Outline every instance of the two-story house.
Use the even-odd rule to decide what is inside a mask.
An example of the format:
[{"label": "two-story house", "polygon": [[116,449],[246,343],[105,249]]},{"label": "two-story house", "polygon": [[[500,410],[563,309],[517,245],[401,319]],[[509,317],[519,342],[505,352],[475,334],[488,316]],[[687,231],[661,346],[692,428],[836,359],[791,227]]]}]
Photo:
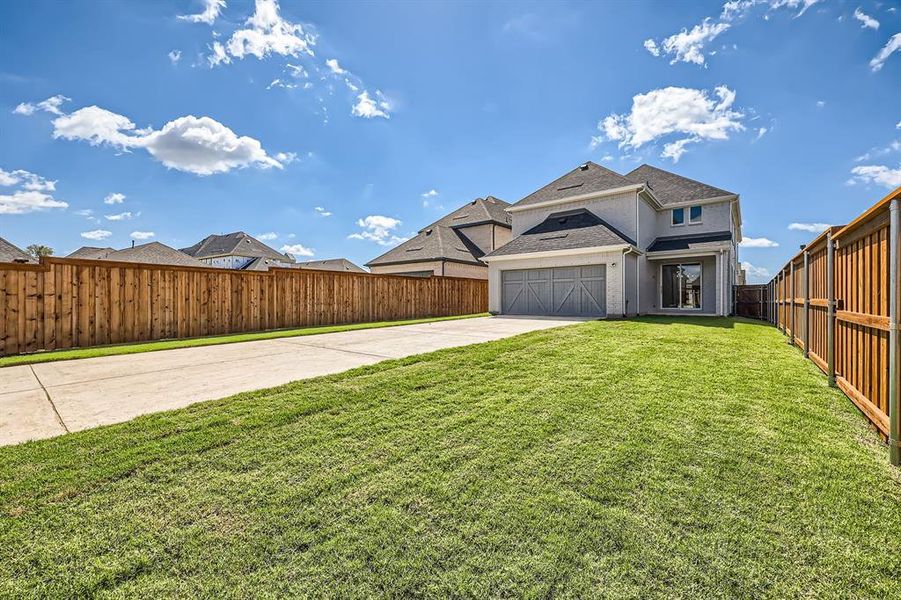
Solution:
[{"label": "two-story house", "polygon": [[678,314],[723,315],[730,313],[732,285],[738,277],[737,245],[741,240],[741,210],[737,194],[644,164],[624,176],[589,161],[507,208],[512,218],[512,241],[480,259],[489,265],[489,311],[498,314],[609,316],[630,316],[638,314]]},{"label": "two-story house", "polygon": [[399,274],[413,276],[450,276],[488,279],[488,268],[481,258],[511,240],[510,216],[506,211],[510,204],[492,196],[471,201],[422,229],[413,237],[365,264],[373,274]]},{"label": "two-story house", "polygon": [[229,269],[258,270],[268,270],[268,266],[285,267],[290,267],[297,261],[289,254],[279,252],[255,238],[241,231],[221,235],[210,235],[192,246],[181,249],[181,252],[193,257],[210,266]]}]

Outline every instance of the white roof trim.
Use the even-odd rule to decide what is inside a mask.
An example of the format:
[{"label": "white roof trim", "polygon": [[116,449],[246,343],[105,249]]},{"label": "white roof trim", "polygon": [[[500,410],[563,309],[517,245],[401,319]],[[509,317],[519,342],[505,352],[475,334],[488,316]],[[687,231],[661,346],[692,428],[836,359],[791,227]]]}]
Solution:
[{"label": "white roof trim", "polygon": [[628,250],[634,248],[630,245],[626,244],[620,244],[618,245],[613,245],[581,248],[532,252],[498,256],[494,257],[481,257],[482,262],[499,262],[528,259],[536,259],[550,257],[582,255]]},{"label": "white roof trim", "polygon": [[695,200],[685,201],[674,203],[669,203],[663,206],[666,209],[681,208],[686,207],[711,204],[734,201],[738,199],[738,195],[734,194],[727,195],[710,198]]},{"label": "white roof trim", "polygon": [[731,249],[730,245],[727,243],[722,245],[700,249],[673,250],[669,251],[647,252],[646,255],[649,260],[703,256],[714,256],[720,253]]},{"label": "white roof trim", "polygon": [[524,211],[577,202],[615,195],[628,192],[636,192],[646,188],[645,184],[632,184],[632,185],[615,188],[566,197],[558,199],[545,201],[521,206],[515,205],[505,208],[508,213],[520,212]]}]

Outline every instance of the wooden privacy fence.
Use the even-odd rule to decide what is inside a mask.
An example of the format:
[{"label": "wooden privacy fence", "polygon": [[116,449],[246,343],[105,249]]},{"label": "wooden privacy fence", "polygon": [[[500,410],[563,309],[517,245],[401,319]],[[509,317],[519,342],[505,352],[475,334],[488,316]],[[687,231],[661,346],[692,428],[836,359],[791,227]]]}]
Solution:
[{"label": "wooden privacy fence", "polygon": [[130,342],[193,337],[286,328],[472,314],[487,311],[487,280],[444,277],[417,278],[400,276],[290,269],[275,269],[259,272],[44,257],[39,265],[0,264],[0,355]]},{"label": "wooden privacy fence", "polygon": [[734,311],[735,315],[742,317],[763,320],[770,320],[769,312],[771,308],[771,303],[769,299],[769,286],[765,284],[763,285],[736,285],[734,291],[734,300],[735,304]]},{"label": "wooden privacy fence", "polygon": [[822,370],[828,375],[830,384],[836,385],[846,394],[889,441],[892,464],[901,462],[899,398],[901,383],[899,335],[901,282],[898,277],[901,270],[901,186],[847,226],[830,228],[805,247],[785,265],[768,285],[772,302],[770,320]]}]

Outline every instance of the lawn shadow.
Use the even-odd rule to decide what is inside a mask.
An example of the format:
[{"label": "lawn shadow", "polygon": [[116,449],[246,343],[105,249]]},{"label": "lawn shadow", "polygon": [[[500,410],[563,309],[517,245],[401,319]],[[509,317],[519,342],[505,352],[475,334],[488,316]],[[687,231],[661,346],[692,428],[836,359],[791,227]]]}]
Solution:
[{"label": "lawn shadow", "polygon": [[740,317],[727,317],[676,315],[672,316],[668,315],[644,315],[646,316],[632,317],[625,320],[631,321],[664,325],[689,324],[697,326],[732,329],[738,323],[750,325],[757,325],[770,327],[771,325],[764,321],[757,320]]}]

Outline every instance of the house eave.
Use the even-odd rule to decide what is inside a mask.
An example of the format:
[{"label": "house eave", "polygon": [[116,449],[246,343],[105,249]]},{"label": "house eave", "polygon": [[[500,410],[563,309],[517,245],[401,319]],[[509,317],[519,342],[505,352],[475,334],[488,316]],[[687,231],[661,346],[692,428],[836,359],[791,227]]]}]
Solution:
[{"label": "house eave", "polygon": [[636,192],[649,189],[645,184],[632,184],[632,185],[593,192],[540,202],[520,206],[516,204],[506,208],[507,213],[513,213],[555,206],[605,197],[630,192]]},{"label": "house eave", "polygon": [[407,264],[415,264],[429,262],[447,262],[485,267],[484,262],[475,259],[470,261],[459,259],[440,257],[433,257],[429,258],[421,258],[397,261],[375,262],[368,262],[363,265],[369,267],[391,266]]},{"label": "house eave", "polygon": [[482,261],[487,263],[511,261],[515,260],[549,258],[553,257],[582,255],[618,251],[633,250],[639,252],[634,246],[627,244],[617,244],[615,245],[599,246],[569,249],[556,250],[532,252],[504,255],[483,257]]},{"label": "house eave", "polygon": [[728,243],[701,249],[690,249],[651,252],[647,252],[646,255],[649,260],[655,260],[673,258],[698,257],[703,256],[715,256],[720,253],[731,249],[731,245]]}]

